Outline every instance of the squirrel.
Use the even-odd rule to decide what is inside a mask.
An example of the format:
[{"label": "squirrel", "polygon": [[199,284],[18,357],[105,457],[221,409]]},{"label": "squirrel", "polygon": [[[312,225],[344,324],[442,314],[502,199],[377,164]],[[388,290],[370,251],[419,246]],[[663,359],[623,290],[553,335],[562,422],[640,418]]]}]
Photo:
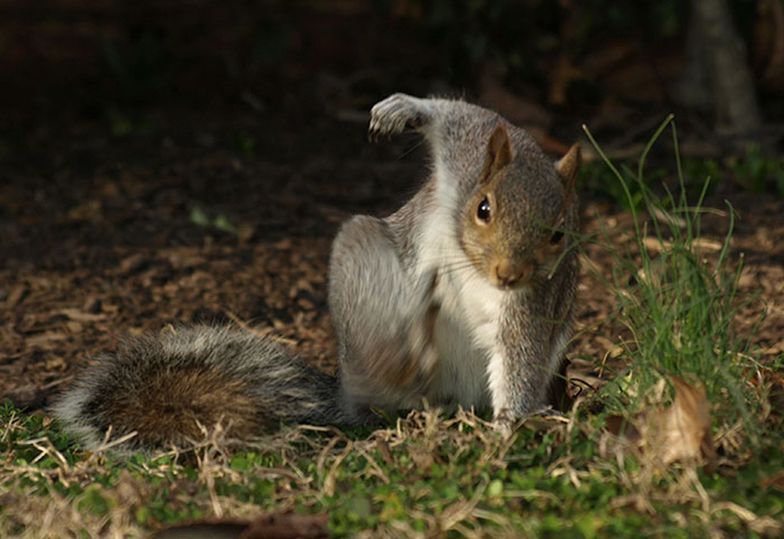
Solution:
[{"label": "squirrel", "polygon": [[580,162],[579,145],[574,145],[558,162],[550,161],[526,131],[510,124],[496,113],[461,100],[413,97],[398,92],[372,106],[369,130],[370,139],[411,131],[419,133],[429,146],[433,168],[423,187],[401,208],[384,219],[358,214],[342,225],[333,243],[329,262],[328,303],[338,344],[338,373],[333,376],[312,367],[273,340],[229,327],[194,326],[128,339],[117,350],[84,370],[53,406],[54,415],[91,450],[100,446],[107,433],[126,439],[115,450],[147,450],[200,439],[203,427],[226,422],[234,439],[246,439],[277,427],[281,422],[347,426],[373,423],[379,410],[392,414],[429,404],[492,411],[494,426],[509,435],[515,421],[543,407],[571,334],[571,321],[579,268],[574,237],[578,227],[578,204],[575,183]]}]

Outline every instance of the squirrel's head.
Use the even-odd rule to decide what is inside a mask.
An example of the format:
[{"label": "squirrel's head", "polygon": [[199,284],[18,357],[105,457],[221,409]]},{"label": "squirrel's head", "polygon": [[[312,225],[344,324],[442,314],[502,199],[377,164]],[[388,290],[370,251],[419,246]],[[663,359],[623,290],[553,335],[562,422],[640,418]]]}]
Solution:
[{"label": "squirrel's head", "polygon": [[579,145],[575,144],[562,159],[553,163],[538,151],[515,151],[506,128],[500,123],[493,132],[488,142],[485,163],[473,193],[468,199],[461,221],[460,244],[476,269],[497,287],[507,289],[530,285],[534,279],[544,278],[551,273],[570,240],[570,232],[574,232],[577,226],[577,206],[575,182],[580,162]]}]

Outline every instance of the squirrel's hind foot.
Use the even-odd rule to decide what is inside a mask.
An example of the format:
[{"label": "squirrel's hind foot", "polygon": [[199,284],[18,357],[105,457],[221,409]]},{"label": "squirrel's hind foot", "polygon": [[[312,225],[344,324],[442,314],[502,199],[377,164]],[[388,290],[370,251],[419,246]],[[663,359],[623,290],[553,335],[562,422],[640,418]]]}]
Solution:
[{"label": "squirrel's hind foot", "polygon": [[430,114],[426,100],[414,97],[401,93],[396,93],[374,105],[371,111],[371,117],[368,132],[370,140],[374,141],[383,135],[391,136],[409,130],[417,130],[428,122]]}]

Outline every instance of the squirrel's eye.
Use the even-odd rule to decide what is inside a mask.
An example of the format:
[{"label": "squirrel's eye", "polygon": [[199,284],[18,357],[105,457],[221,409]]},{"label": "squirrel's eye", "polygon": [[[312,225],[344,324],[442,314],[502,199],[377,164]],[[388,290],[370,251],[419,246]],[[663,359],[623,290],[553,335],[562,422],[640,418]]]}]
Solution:
[{"label": "squirrel's eye", "polygon": [[482,200],[478,206],[477,211],[477,218],[482,221],[489,222],[491,218],[491,208],[490,203],[486,195]]}]

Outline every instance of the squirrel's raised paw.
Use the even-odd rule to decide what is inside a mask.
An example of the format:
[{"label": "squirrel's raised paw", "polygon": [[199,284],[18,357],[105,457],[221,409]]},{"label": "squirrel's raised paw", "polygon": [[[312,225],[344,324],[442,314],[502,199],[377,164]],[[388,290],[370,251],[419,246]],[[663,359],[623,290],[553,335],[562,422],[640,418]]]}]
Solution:
[{"label": "squirrel's raised paw", "polygon": [[368,135],[371,140],[376,140],[383,135],[391,135],[401,133],[408,129],[415,130],[426,124],[428,113],[427,101],[401,93],[396,93],[379,102],[372,107]]}]

